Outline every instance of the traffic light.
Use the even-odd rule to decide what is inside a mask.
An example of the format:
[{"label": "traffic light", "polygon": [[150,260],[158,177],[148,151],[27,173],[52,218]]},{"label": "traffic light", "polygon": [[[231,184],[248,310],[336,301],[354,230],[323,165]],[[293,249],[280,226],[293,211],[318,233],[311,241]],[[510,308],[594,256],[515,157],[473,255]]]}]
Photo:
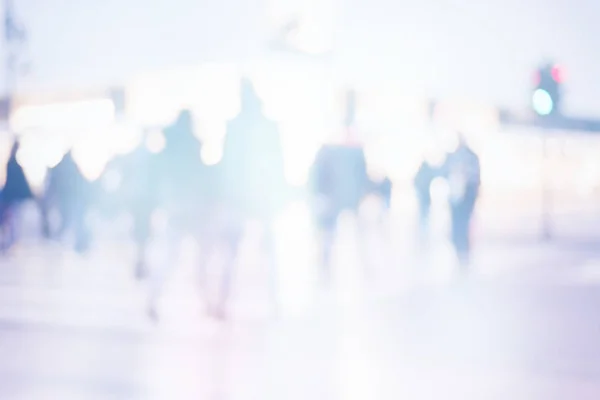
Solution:
[{"label": "traffic light", "polygon": [[543,117],[546,116],[560,114],[562,84],[564,80],[564,73],[560,66],[550,63],[539,68],[536,72],[534,78],[534,87],[531,99],[532,108],[536,114]]}]

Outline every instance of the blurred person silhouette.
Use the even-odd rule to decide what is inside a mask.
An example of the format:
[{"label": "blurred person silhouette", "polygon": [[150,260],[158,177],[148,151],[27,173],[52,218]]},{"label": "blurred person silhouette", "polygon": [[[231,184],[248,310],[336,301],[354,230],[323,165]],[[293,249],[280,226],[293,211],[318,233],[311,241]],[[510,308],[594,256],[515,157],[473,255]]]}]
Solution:
[{"label": "blurred person silhouette", "polygon": [[315,159],[312,169],[312,186],[311,190],[315,197],[314,210],[320,232],[321,261],[323,270],[323,277],[327,283],[331,277],[331,258],[339,216],[345,211],[351,211],[354,215],[358,215],[360,206],[371,186],[367,173],[365,156],[362,147],[350,142],[339,144],[327,144],[320,149]]},{"label": "blurred person silhouette", "polygon": [[107,209],[114,213],[127,212],[132,218],[132,234],[136,248],[136,257],[134,274],[137,279],[142,279],[148,276],[147,255],[148,246],[151,238],[151,224],[153,212],[158,208],[158,186],[154,177],[156,157],[148,148],[145,142],[141,141],[139,145],[130,153],[116,157],[107,165],[102,178],[110,189],[104,192],[103,200]]},{"label": "blurred person silhouette", "polygon": [[219,299],[214,311],[219,317],[224,317],[234,272],[235,263],[243,234],[248,222],[258,221],[264,230],[261,240],[263,254],[266,258],[269,277],[269,292],[274,313],[278,313],[277,271],[273,225],[276,217],[287,203],[288,186],[285,178],[283,152],[280,133],[277,124],[265,116],[262,102],[250,80],[244,77],[241,81],[240,93],[241,107],[239,114],[227,124],[223,150],[223,156],[218,168],[220,169],[219,182],[224,208],[224,219],[220,222],[222,239],[227,251],[227,261],[221,284]]},{"label": "blurred person silhouette", "polygon": [[391,207],[393,185],[392,181],[389,176],[385,176],[378,186],[377,184],[377,190],[383,200],[384,204],[386,210],[389,210]]},{"label": "blurred person silhouette", "polygon": [[72,152],[69,150],[55,167],[50,168],[44,201],[46,210],[44,214],[47,218],[50,209],[56,207],[60,216],[60,224],[56,230],[52,228],[49,221],[45,222],[51,237],[61,238],[70,231],[75,235],[75,249],[79,252],[86,251],[90,245],[91,235],[86,223],[87,213],[89,209],[92,195],[92,186],[81,173],[73,157]]},{"label": "blurred person silhouette", "polygon": [[[159,154],[146,158],[144,171],[140,171],[145,182],[141,185],[139,195],[135,197],[134,203],[138,209],[135,213],[138,247],[138,263],[139,273],[145,273],[145,246],[148,240],[153,209],[159,208],[165,212],[168,218],[167,229],[168,252],[166,263],[159,268],[151,280],[151,287],[148,311],[151,319],[158,320],[158,305],[163,287],[178,260],[179,252],[183,238],[188,235],[200,240],[200,245],[206,245],[207,229],[211,209],[207,200],[213,193],[214,187],[207,180],[210,169],[202,162],[200,153],[202,144],[195,135],[192,115],[189,110],[181,110],[174,123],[164,129],[165,147]],[[211,248],[204,248],[205,252]]]},{"label": "blurred person silhouette", "polygon": [[18,152],[20,147],[20,143],[17,139],[13,144],[8,162],[6,166],[6,181],[0,197],[0,219],[2,230],[2,248],[5,250],[12,246],[17,239],[20,210],[20,206],[26,201],[34,197],[22,167],[18,161]]},{"label": "blurred person silhouette", "polygon": [[153,212],[158,208],[158,199],[157,186],[155,183],[153,174],[156,156],[148,150],[146,145],[143,143],[130,155],[131,162],[126,169],[124,179],[124,187],[128,192],[126,196],[127,207],[133,216],[133,234],[137,250],[137,256],[135,268],[135,275],[137,279],[144,279],[148,274],[147,256],[148,246],[152,233],[152,218]]},{"label": "blurred person silhouette", "polygon": [[[356,139],[352,128],[354,115],[346,116],[344,137],[341,143],[332,143],[322,146],[315,158],[311,171],[311,191],[314,197],[313,209],[320,232],[320,240],[321,264],[324,282],[328,283],[331,278],[331,258],[339,216],[345,211],[351,211],[355,216],[359,216],[359,208],[366,195],[375,187],[368,176],[366,159],[363,147]],[[366,262],[365,255],[365,249],[361,249],[362,262]],[[361,234],[363,230],[359,217],[359,228]],[[353,106],[350,106],[348,112],[353,114]],[[391,194],[391,184],[389,188]]]},{"label": "blurred person silhouette", "polygon": [[421,240],[426,240],[429,230],[429,219],[431,204],[431,186],[433,181],[439,173],[426,157],[421,163],[414,178],[413,183],[416,193],[419,211],[419,227]]},{"label": "blurred person silhouette", "polygon": [[468,144],[464,134],[458,133],[458,144],[455,150],[448,155],[444,166],[444,170],[449,183],[450,192],[451,230],[451,239],[457,255],[461,268],[465,269],[469,266],[470,246],[470,226],[480,188],[480,161],[478,156]]}]

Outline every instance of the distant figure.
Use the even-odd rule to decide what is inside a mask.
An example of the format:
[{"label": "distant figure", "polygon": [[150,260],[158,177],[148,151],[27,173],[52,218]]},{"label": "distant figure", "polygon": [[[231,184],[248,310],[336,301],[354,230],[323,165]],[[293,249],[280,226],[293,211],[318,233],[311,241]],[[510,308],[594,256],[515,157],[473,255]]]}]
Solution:
[{"label": "distant figure", "polygon": [[155,160],[155,156],[146,149],[145,145],[141,145],[132,155],[134,159],[128,174],[126,184],[130,185],[131,195],[128,199],[128,206],[133,216],[134,225],[133,232],[137,248],[137,259],[135,271],[136,278],[140,279],[145,278],[148,274],[148,268],[146,259],[148,245],[152,232],[151,228],[152,224],[152,216],[158,204],[157,192],[152,174]]},{"label": "distant figure", "polygon": [[146,255],[151,234],[151,222],[153,213],[158,206],[158,190],[157,177],[154,176],[158,157],[147,149],[146,145],[143,141],[133,152],[114,159],[110,163],[105,172],[107,174],[118,174],[120,182],[116,190],[105,197],[111,207],[116,208],[117,212],[124,211],[128,212],[133,218],[133,224],[132,235],[136,244],[137,254],[135,269],[135,275],[137,279],[145,278],[148,274]]},{"label": "distant figure", "polygon": [[265,235],[262,240],[270,272],[270,291],[273,308],[277,311],[278,301],[276,282],[276,268],[273,224],[276,217],[282,210],[287,201],[288,187],[285,177],[284,168],[283,151],[279,129],[276,124],[264,115],[261,101],[250,81],[245,79],[241,82],[241,109],[239,114],[228,123],[224,144],[222,160],[219,165],[219,183],[224,209],[224,217],[221,223],[224,228],[223,234],[229,253],[228,265],[223,279],[219,304],[217,306],[217,313],[223,315],[227,302],[235,257],[247,222],[254,220],[260,222],[265,229]]},{"label": "distant figure", "polygon": [[139,256],[137,270],[139,275],[145,274],[145,247],[149,238],[151,217],[154,209],[159,208],[166,213],[168,220],[167,232],[168,248],[167,264],[163,265],[153,278],[148,311],[153,320],[158,318],[157,304],[168,275],[178,261],[180,245],[184,236],[190,235],[199,240],[201,245],[206,243],[208,217],[211,211],[207,203],[207,198],[215,188],[207,182],[207,169],[200,157],[201,143],[195,135],[192,115],[189,110],[182,110],[173,124],[164,129],[165,147],[161,153],[140,159],[139,169],[136,176],[139,180],[140,190],[133,203],[137,208],[134,212],[136,235]]},{"label": "distant figure", "polygon": [[6,182],[0,197],[0,220],[2,231],[3,241],[2,248],[5,249],[13,245],[17,238],[17,228],[20,210],[20,205],[27,200],[33,198],[32,192],[23,170],[17,160],[17,155],[20,145],[16,140],[11,150],[10,157],[6,167]]},{"label": "distant figure", "polygon": [[423,236],[427,234],[429,226],[429,219],[431,204],[431,185],[437,174],[436,170],[427,160],[423,160],[418,170],[413,182],[417,197],[419,209],[419,224],[421,233]]},{"label": "distant figure", "polygon": [[50,208],[55,207],[58,209],[60,216],[60,225],[56,231],[49,226],[50,236],[61,237],[69,231],[73,232],[75,236],[75,249],[81,252],[87,250],[90,243],[90,233],[86,224],[86,218],[91,199],[91,185],[85,178],[80,171],[72,155],[72,151],[68,151],[56,166],[49,171],[48,182],[44,200],[46,211],[44,214],[47,215]]},{"label": "distant figure", "polygon": [[391,206],[392,195],[393,183],[389,176],[385,176],[382,182],[378,185],[377,190],[383,201],[386,210],[389,210]]},{"label": "distant figure", "polygon": [[[314,211],[321,234],[321,260],[325,280],[329,281],[330,277],[332,251],[338,220],[341,213],[346,210],[358,215],[359,208],[364,198],[373,186],[368,176],[365,156],[363,147],[348,140],[346,143],[324,145],[318,153],[313,164],[311,174],[311,190],[315,198]],[[382,189],[387,189],[384,184]]]},{"label": "distant figure", "polygon": [[469,262],[470,248],[470,225],[479,191],[480,185],[480,163],[479,158],[475,152],[469,147],[463,135],[459,135],[459,142],[458,146],[454,152],[448,155],[444,168],[449,182],[450,190],[450,200],[452,241],[461,266],[464,268],[468,266]]}]

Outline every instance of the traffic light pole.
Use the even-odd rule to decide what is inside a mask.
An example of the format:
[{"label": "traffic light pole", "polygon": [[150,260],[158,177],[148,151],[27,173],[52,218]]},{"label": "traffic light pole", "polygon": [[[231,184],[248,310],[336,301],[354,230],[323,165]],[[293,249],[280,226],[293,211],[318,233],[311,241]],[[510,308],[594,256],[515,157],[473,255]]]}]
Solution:
[{"label": "traffic light pole", "polygon": [[6,91],[7,110],[6,111],[8,121],[10,117],[16,87],[18,72],[19,54],[19,50],[18,46],[25,40],[25,30],[17,23],[14,11],[13,0],[4,0],[3,4],[4,20],[4,33],[3,38],[6,51],[5,53],[4,72]]},{"label": "traffic light pole", "polygon": [[10,33],[12,21],[12,0],[4,0],[3,5],[4,22],[3,26],[4,30],[4,35],[3,35],[5,51],[4,70],[5,86],[7,102],[7,117],[9,117],[14,84],[13,82],[14,78],[12,70],[13,70],[13,49],[11,45],[11,37]]},{"label": "traffic light pole", "polygon": [[541,211],[542,209],[541,218],[541,229],[542,239],[546,241],[551,240],[553,231],[552,226],[552,214],[554,202],[553,193],[550,182],[551,178],[551,173],[548,167],[548,135],[542,135],[542,176]]}]

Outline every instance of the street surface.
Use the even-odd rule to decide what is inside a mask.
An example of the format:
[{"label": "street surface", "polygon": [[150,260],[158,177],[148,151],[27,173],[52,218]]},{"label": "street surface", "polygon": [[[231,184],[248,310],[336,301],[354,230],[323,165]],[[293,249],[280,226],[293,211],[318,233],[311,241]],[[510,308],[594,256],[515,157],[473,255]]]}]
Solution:
[{"label": "street surface", "polygon": [[[207,317],[197,292],[193,245],[185,244],[160,302],[160,321],[155,325],[146,316],[148,282],[137,282],[133,277],[133,250],[128,242],[100,238],[89,254],[80,257],[58,244],[27,239],[0,260],[0,398],[10,400],[69,399],[218,399],[222,400],[253,399],[525,399],[599,399],[600,391],[600,251],[588,244],[528,241],[521,243],[479,241],[475,250],[472,271],[467,277],[456,272],[450,247],[438,236],[419,252],[413,245],[400,246],[403,237],[385,240],[374,231],[360,240],[349,222],[344,222],[338,239],[332,285],[326,287],[319,281],[309,223],[299,210],[278,225],[280,316],[272,319],[267,294],[268,275],[250,239],[245,247],[235,277],[230,319],[220,323]],[[370,265],[366,270],[359,261],[359,243],[367,243]]]}]

